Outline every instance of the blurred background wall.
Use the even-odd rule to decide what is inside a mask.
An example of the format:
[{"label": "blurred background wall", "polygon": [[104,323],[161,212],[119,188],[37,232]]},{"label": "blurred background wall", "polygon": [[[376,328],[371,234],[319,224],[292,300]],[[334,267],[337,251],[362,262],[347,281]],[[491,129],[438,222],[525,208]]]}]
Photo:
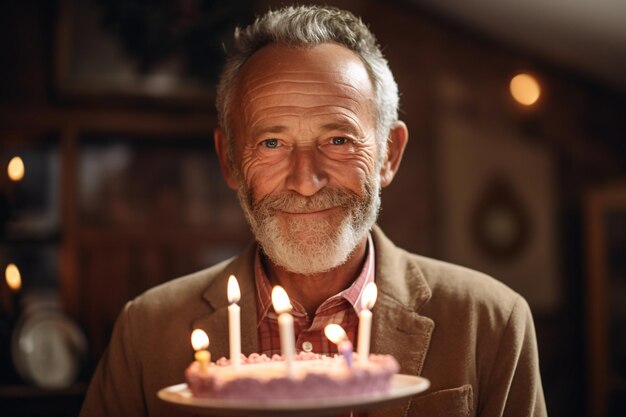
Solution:
[{"label": "blurred background wall", "polygon": [[[233,193],[223,184],[212,146],[214,80],[221,63],[221,49],[236,23],[249,23],[255,14],[284,3],[263,0],[177,1],[30,0],[3,2],[0,6],[0,214],[0,262],[7,279],[0,284],[1,328],[0,406],[11,415],[76,415],[92,371],[108,341],[115,318],[125,302],[152,286],[208,266],[238,252],[251,238]],[[626,35],[626,9],[617,2],[568,2],[562,9],[536,1],[499,3],[489,1],[348,0],[325,2],[360,14],[379,39],[402,92],[401,116],[410,129],[410,142],[398,177],[384,193],[380,225],[397,244],[411,251],[472,267],[493,275],[526,297],[535,316],[546,401],[551,416],[614,416],[626,414]],[[32,358],[19,353],[19,339],[43,340],[41,350],[56,353]],[[59,313],[33,322],[33,311],[42,303]],[[521,101],[513,98],[511,81],[521,73]]]}]

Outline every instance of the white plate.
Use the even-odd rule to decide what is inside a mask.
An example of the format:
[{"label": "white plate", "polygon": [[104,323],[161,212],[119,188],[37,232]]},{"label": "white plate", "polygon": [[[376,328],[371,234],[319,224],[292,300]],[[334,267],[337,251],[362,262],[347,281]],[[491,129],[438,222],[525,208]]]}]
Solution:
[{"label": "white plate", "polygon": [[218,415],[223,416],[235,416],[253,413],[258,416],[283,416],[290,415],[307,416],[331,414],[374,408],[393,403],[424,391],[430,386],[430,382],[425,378],[401,374],[395,374],[392,380],[392,386],[389,392],[384,394],[343,397],[324,399],[263,402],[251,401],[199,398],[193,397],[189,389],[185,383],[163,388],[157,394],[160,399],[192,412]]},{"label": "white plate", "polygon": [[19,374],[24,380],[33,382],[37,386],[48,389],[61,389],[69,387],[77,378],[81,364],[86,352],[86,340],[82,332],[75,323],[59,310],[48,308],[40,308],[25,314],[19,319],[12,336],[12,347],[11,351],[14,365]]}]

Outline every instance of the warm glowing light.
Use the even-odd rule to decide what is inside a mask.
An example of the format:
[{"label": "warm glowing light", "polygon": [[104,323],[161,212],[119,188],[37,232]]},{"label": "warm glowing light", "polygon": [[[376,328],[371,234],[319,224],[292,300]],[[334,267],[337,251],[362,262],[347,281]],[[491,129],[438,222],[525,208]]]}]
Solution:
[{"label": "warm glowing light", "polygon": [[191,335],[191,343],[194,350],[197,351],[207,349],[209,345],[209,339],[207,334],[203,330],[199,329],[194,329]]},{"label": "warm glowing light", "polygon": [[289,312],[292,307],[288,296],[285,290],[280,286],[278,285],[273,287],[272,294],[272,301],[274,308],[275,312],[279,314]]},{"label": "warm glowing light", "polygon": [[19,181],[23,179],[25,172],[25,167],[23,161],[19,156],[14,156],[10,161],[7,167],[7,171],[9,178],[13,181]]},{"label": "warm glowing light", "polygon": [[338,344],[343,341],[347,339],[347,335],[344,329],[340,325],[336,324],[330,324],[325,327],[324,332],[327,338],[333,343]]},{"label": "warm glowing light", "polygon": [[541,90],[539,84],[535,78],[528,74],[522,73],[512,78],[510,84],[510,91],[514,99],[520,103],[527,106],[533,105],[539,98],[541,94]]},{"label": "warm glowing light", "polygon": [[20,291],[22,284],[21,275],[19,270],[15,264],[11,263],[6,266],[5,272],[5,278],[7,283],[11,290],[16,291]]},{"label": "warm glowing light", "polygon": [[240,299],[241,294],[237,279],[234,275],[230,275],[228,282],[227,289],[227,296],[229,303],[237,303]]},{"label": "warm glowing light", "polygon": [[362,308],[368,310],[372,309],[377,299],[377,285],[373,282],[369,282],[366,286],[363,291],[361,302]]}]

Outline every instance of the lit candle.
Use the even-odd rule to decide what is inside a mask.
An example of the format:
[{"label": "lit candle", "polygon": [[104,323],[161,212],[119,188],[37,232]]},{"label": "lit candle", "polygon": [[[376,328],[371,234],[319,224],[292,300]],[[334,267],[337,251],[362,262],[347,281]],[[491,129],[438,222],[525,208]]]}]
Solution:
[{"label": "lit candle", "polygon": [[231,363],[233,367],[238,368],[241,362],[241,341],[240,318],[240,308],[237,303],[240,299],[240,289],[237,280],[233,274],[228,279],[227,296],[230,304],[228,308],[229,324],[229,334],[230,356]]},{"label": "lit candle", "polygon": [[209,345],[209,339],[207,335],[203,330],[199,329],[194,329],[191,335],[191,342],[192,346],[195,351],[194,357],[196,361],[200,362],[200,368],[204,373],[207,369],[211,359],[210,353],[207,349]]},{"label": "lit candle", "polygon": [[337,345],[338,350],[344,357],[347,365],[350,369],[352,366],[352,360],[353,346],[348,337],[344,329],[340,325],[336,324],[330,324],[325,327],[324,332],[327,338]]},{"label": "lit candle", "polygon": [[372,314],[371,309],[375,304],[377,297],[377,287],[374,282],[370,282],[365,286],[361,299],[361,306],[362,308],[359,314],[358,341],[357,349],[359,360],[365,362],[368,360],[370,346],[371,332]]},{"label": "lit candle", "polygon": [[287,372],[289,377],[294,377],[294,372],[293,357],[295,353],[294,323],[293,318],[289,312],[292,308],[286,291],[280,286],[275,286],[272,291],[272,302],[276,313],[279,314],[278,321],[281,345],[281,352],[287,364]]}]

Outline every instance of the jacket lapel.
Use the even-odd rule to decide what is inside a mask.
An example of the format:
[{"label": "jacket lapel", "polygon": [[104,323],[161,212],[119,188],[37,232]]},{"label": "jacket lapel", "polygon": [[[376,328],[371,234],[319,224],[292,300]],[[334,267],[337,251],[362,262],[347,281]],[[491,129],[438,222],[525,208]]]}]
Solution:
[{"label": "jacket lapel", "polygon": [[[371,344],[373,353],[391,354],[397,359],[401,367],[400,373],[411,375],[420,375],[427,354],[434,323],[430,318],[418,314],[418,309],[430,299],[432,293],[417,264],[406,256],[403,251],[397,248],[375,227],[373,233],[376,255],[376,281],[378,288],[378,300],[373,310],[372,339]],[[406,414],[410,401],[406,400],[393,406],[368,412],[368,417],[401,416]]]},{"label": "jacket lapel", "polygon": [[237,278],[241,292],[241,298],[239,302],[241,309],[241,352],[247,355],[258,351],[257,321],[256,293],[253,269],[256,246],[252,243],[242,255],[236,258],[224,268],[224,276],[217,277],[205,291],[202,296],[208,304],[207,313],[195,319],[192,324],[192,328],[200,328],[206,331],[210,339],[209,349],[214,361],[222,357],[229,358],[228,321],[228,310],[227,287],[228,279],[231,273]]}]

